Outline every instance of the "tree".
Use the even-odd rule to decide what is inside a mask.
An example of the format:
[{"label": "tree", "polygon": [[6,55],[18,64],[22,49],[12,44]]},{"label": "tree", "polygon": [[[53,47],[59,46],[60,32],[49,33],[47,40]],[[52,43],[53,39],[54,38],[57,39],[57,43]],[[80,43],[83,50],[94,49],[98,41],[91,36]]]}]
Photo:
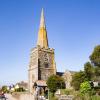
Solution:
[{"label": "tree", "polygon": [[4,93],[8,92],[7,87],[8,86],[2,86],[2,89],[1,89]]},{"label": "tree", "polygon": [[90,58],[91,62],[95,65],[93,66],[96,66],[100,67],[100,45],[99,45],[95,47],[91,55],[90,54]]},{"label": "tree", "polygon": [[[100,67],[96,66],[98,67],[95,67],[95,75],[100,78]],[[99,78],[99,80],[100,80],[100,79]]]},{"label": "tree", "polygon": [[78,72],[77,72],[72,76],[72,80],[71,84],[74,88],[75,90],[79,90],[80,86],[81,83],[89,79],[86,78],[86,77],[85,73],[82,71]]},{"label": "tree", "polygon": [[84,64],[84,72],[89,81],[93,79],[92,78],[94,77],[94,72],[95,72],[94,68],[91,64],[90,62],[86,62],[88,63]]},{"label": "tree", "polygon": [[89,82],[90,81],[86,81],[80,84],[80,92],[84,94],[91,90],[92,90],[91,86]]},{"label": "tree", "polygon": [[90,61],[92,62],[87,62],[84,66],[84,71],[82,71],[75,73],[72,77],[72,82],[71,83],[75,90],[79,90],[80,86],[81,83],[87,80],[88,81],[100,81],[100,45],[99,45],[95,47],[91,55],[90,56]]},{"label": "tree", "polygon": [[54,93],[55,93],[57,89],[61,89],[65,88],[65,83],[63,78],[57,75],[53,75],[49,77],[47,81],[47,85],[51,93],[52,91],[54,97]]},{"label": "tree", "polygon": [[100,45],[99,45],[95,47],[91,55],[90,56],[91,63],[94,65],[95,69],[95,80],[100,81]]}]

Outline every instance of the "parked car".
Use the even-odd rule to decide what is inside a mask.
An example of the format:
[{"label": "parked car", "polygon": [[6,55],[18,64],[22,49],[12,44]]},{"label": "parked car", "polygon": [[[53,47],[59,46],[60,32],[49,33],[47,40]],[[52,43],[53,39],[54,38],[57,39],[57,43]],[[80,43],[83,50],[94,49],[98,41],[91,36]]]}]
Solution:
[{"label": "parked car", "polygon": [[1,92],[0,95],[0,100],[6,100],[6,98],[4,94],[4,93]]}]

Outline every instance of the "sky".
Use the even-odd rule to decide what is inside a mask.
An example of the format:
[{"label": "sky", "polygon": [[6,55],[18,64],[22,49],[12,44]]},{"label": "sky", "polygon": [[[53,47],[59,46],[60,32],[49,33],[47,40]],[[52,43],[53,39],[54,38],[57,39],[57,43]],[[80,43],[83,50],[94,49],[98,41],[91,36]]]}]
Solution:
[{"label": "sky", "polygon": [[0,85],[9,84],[15,83],[23,80],[27,81],[28,79],[28,71],[30,56],[30,50],[36,46],[38,32],[40,19],[41,9],[44,8],[45,19],[48,36],[49,44],[50,48],[54,48],[55,50],[55,58],[57,70],[58,71],[62,72],[66,70],[78,71],[84,69],[84,65],[88,60],[89,62],[89,57],[91,54],[93,50],[96,45],[100,44],[100,0],[0,0]]}]

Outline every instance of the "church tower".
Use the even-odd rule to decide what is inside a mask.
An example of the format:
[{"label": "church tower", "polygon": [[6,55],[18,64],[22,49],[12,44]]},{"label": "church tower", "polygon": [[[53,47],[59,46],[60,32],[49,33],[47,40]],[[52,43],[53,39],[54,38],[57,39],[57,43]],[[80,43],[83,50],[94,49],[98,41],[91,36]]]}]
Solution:
[{"label": "church tower", "polygon": [[37,46],[31,50],[30,56],[30,60],[28,73],[29,83],[29,90],[32,94],[33,90],[33,87],[35,82],[39,80],[41,80],[46,81],[50,75],[55,74],[56,74],[56,69],[54,53],[54,49],[50,48],[49,49],[48,40],[46,26],[45,22],[44,13],[43,9],[42,9],[40,21],[40,24],[38,34]]}]

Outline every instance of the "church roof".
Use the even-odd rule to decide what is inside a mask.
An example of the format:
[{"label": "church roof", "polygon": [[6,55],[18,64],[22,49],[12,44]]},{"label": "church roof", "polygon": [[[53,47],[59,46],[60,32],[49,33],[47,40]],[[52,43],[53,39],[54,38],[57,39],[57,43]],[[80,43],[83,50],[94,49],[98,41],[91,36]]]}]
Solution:
[{"label": "church roof", "polygon": [[56,75],[63,76],[64,72],[56,72]]},{"label": "church roof", "polygon": [[62,76],[67,72],[68,74],[68,72],[72,74],[72,75],[76,73],[76,71],[68,71],[68,70],[64,72],[56,72],[56,75]]}]

